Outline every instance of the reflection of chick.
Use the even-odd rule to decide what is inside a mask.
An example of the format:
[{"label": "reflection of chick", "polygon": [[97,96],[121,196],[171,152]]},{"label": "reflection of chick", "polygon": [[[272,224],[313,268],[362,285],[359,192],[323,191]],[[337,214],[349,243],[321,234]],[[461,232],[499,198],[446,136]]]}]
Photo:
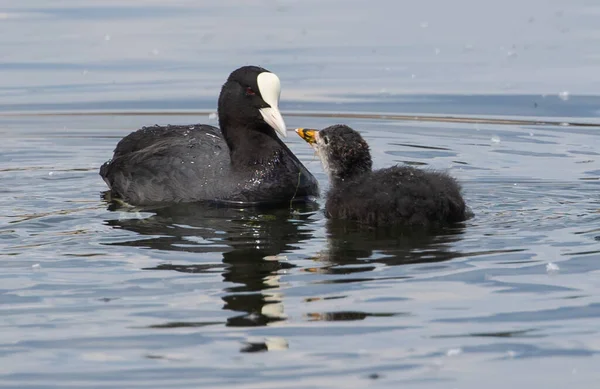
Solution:
[{"label": "reflection of chick", "polygon": [[446,173],[420,170],[409,166],[398,166],[372,171],[372,162],[368,144],[357,132],[345,125],[334,125],[321,130],[298,129],[295,131],[315,149],[331,181],[331,187],[327,195],[325,213],[328,218],[354,221],[371,226],[427,226],[451,223],[465,220],[467,216],[465,203],[461,195],[461,189],[457,181]]}]

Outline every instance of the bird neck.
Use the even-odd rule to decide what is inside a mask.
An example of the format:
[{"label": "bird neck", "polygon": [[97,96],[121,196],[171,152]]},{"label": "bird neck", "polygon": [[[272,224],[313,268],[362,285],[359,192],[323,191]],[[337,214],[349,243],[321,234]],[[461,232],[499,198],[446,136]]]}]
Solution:
[{"label": "bird neck", "polygon": [[249,129],[251,128],[237,126],[233,127],[227,126],[222,126],[222,132],[225,140],[229,147],[231,164],[236,169],[250,169],[255,166],[267,164],[274,160],[281,151],[282,148],[279,140],[273,130],[267,124],[263,127]]},{"label": "bird neck", "polygon": [[330,172],[329,176],[333,185],[339,184],[353,180],[363,175],[368,174],[372,171],[372,161],[369,155],[367,157],[360,159],[356,159],[352,161],[345,161],[341,164],[334,164],[330,163],[326,168]]},{"label": "bird neck", "polygon": [[364,169],[362,170],[354,169],[351,171],[346,171],[340,174],[338,173],[334,173],[330,175],[330,179],[333,185],[341,184],[356,179],[365,174],[371,173],[371,169]]}]

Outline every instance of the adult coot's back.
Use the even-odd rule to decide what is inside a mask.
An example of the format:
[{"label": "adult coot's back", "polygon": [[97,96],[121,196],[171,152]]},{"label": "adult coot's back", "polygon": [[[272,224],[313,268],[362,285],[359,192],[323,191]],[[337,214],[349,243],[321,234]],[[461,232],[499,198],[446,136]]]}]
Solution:
[{"label": "adult coot's back", "polygon": [[132,205],[153,205],[171,203],[206,201],[243,204],[257,204],[288,203],[292,201],[303,201],[318,196],[318,187],[316,179],[278,137],[275,132],[286,137],[286,126],[278,108],[280,93],[280,80],[275,74],[257,66],[244,66],[232,72],[222,88],[218,103],[219,129],[208,125],[168,126],[145,127],[123,138],[117,145],[112,159],[100,167],[100,174],[109,187],[112,197],[119,198]]},{"label": "adult coot's back", "polygon": [[336,125],[320,130],[297,129],[296,132],[315,149],[331,181],[331,187],[327,195],[325,211],[327,218],[349,220],[372,226],[432,226],[461,221],[467,219],[467,210],[461,194],[461,188],[454,178],[442,172],[426,171],[407,166],[398,166],[372,171],[372,161],[368,145],[358,132],[345,125]]}]

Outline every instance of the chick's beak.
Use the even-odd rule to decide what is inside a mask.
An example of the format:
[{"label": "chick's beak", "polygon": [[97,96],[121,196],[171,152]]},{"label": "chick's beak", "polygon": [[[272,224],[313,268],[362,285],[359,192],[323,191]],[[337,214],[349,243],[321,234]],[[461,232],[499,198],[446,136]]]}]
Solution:
[{"label": "chick's beak", "polygon": [[295,130],[298,135],[308,143],[311,145],[315,145],[317,140],[318,134],[318,130],[312,129],[299,128]]}]

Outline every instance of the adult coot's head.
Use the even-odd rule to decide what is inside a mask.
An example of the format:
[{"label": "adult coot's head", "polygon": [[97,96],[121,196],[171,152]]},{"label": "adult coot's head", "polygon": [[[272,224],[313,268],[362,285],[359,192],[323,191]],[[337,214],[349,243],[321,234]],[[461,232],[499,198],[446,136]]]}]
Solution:
[{"label": "adult coot's head", "polygon": [[322,163],[324,169],[332,181],[344,180],[349,179],[361,174],[372,171],[372,161],[368,145],[358,132],[345,125],[334,125],[319,131],[312,129],[296,129],[296,132],[315,149]]},{"label": "adult coot's head", "polygon": [[275,74],[263,68],[255,66],[244,66],[232,72],[223,86],[219,97],[218,106],[219,121],[222,132],[230,147],[235,146],[230,140],[236,135],[231,132],[249,130],[255,130],[275,136],[274,130],[283,137],[287,136],[285,123],[279,110],[278,106],[280,95],[280,80]]}]

